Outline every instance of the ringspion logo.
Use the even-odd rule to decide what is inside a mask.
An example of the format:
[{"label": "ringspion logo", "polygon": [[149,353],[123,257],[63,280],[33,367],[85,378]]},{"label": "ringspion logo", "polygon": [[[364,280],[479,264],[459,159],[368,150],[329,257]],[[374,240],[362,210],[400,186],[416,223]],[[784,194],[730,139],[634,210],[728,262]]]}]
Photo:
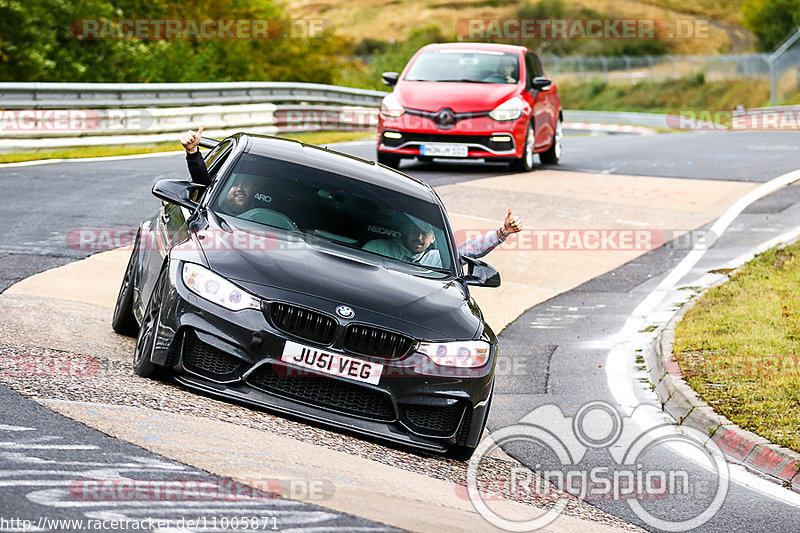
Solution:
[{"label": "ringspion logo", "polygon": [[[725,457],[715,442],[699,431],[683,426],[679,430],[670,424],[642,425],[645,411],[653,406],[640,406],[629,416],[622,416],[614,406],[600,400],[582,406],[574,416],[566,416],[559,405],[544,405],[535,409],[515,424],[491,432],[491,439],[482,440],[468,464],[466,487],[457,488],[457,495],[470,500],[477,511],[487,522],[500,529],[517,532],[538,530],[550,524],[564,511],[571,497],[592,501],[623,501],[643,522],[656,529],[674,532],[688,531],[703,525],[716,515],[726,498],[730,482],[730,475]],[[482,467],[497,447],[525,449],[526,456],[536,458],[535,465],[516,465],[509,463],[505,471]],[[533,518],[519,516],[497,501],[534,500],[551,506]],[[676,448],[691,456],[699,468],[663,463],[664,454],[673,455]],[[685,507],[688,512],[677,517],[672,510],[676,506]],[[657,503],[665,500],[673,504],[665,506]]]}]

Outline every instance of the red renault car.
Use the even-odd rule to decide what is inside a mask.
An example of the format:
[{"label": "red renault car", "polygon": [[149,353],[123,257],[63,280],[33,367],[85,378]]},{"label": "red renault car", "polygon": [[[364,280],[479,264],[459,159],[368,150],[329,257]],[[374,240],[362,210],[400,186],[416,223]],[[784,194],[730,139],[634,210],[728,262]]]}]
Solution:
[{"label": "red renault car", "polygon": [[401,74],[386,71],[382,76],[383,82],[394,88],[383,100],[379,115],[378,162],[397,169],[401,159],[410,157],[429,162],[435,158],[460,159],[482,159],[486,161],[507,162],[516,170],[529,171],[533,168],[534,154],[538,153],[542,163],[555,164],[561,159],[562,111],[555,84],[545,76],[541,62],[537,55],[522,46],[481,43],[430,44],[418,50]]}]

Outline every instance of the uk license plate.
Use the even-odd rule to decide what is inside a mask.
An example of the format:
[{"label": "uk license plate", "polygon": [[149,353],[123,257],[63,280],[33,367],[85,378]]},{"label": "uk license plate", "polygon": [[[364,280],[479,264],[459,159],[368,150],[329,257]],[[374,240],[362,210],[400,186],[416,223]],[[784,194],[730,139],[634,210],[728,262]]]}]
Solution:
[{"label": "uk license plate", "polygon": [[468,157],[468,145],[458,144],[436,143],[438,144],[422,144],[420,151],[421,155],[435,157]]},{"label": "uk license plate", "polygon": [[281,357],[281,361],[321,373],[337,376],[356,381],[373,384],[378,384],[383,368],[382,364],[362,360],[313,348],[287,340]]}]

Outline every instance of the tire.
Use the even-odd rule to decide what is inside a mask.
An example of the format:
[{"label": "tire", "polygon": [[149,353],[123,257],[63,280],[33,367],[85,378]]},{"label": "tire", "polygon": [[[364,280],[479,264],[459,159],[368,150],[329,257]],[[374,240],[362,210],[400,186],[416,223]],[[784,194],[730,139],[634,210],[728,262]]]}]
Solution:
[{"label": "tire", "polygon": [[120,334],[133,337],[137,335],[139,328],[134,315],[133,310],[134,280],[134,272],[138,257],[139,234],[137,233],[132,252],[121,284],[112,319],[112,327],[114,331]]},{"label": "tire", "polygon": [[556,123],[556,128],[553,135],[553,140],[549,149],[540,153],[539,157],[542,164],[558,164],[561,157],[563,133],[561,118]]},{"label": "tire", "polygon": [[158,379],[166,376],[166,370],[152,362],[151,357],[154,350],[157,324],[160,319],[162,294],[167,274],[165,268],[159,276],[143,316],[133,357],[133,366],[135,374],[142,377]]},{"label": "tire", "polygon": [[378,163],[382,164],[386,166],[398,170],[401,158],[395,155],[382,152],[378,151]]},{"label": "tire", "polygon": [[529,122],[526,133],[522,156],[519,158],[512,161],[510,167],[514,170],[521,172],[529,172],[533,170],[535,150],[534,149],[534,144],[535,140],[532,122]]}]

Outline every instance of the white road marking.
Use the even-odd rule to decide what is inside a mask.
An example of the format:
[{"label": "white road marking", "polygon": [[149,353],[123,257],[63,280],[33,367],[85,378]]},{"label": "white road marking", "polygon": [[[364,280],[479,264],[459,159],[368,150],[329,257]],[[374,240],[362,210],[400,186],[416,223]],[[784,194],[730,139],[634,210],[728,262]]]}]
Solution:
[{"label": "white road marking", "polygon": [[[609,390],[621,408],[629,415],[640,402],[636,391],[654,396],[652,392],[645,390],[637,379],[637,371],[634,366],[635,350],[646,350],[655,336],[655,332],[642,333],[643,329],[654,322],[654,315],[665,321],[675,313],[681,298],[685,299],[685,295],[675,295],[675,290],[679,282],[698,262],[705,254],[709,247],[708,243],[698,243],[689,253],[636,308],[629,316],[621,330],[615,335],[613,345],[608,355],[605,366]],[[740,213],[751,204],[769,194],[800,179],[800,170],[796,170],[771,180],[746,194],[725,212],[710,228],[709,234],[721,236]],[[790,491],[734,465],[730,465],[731,479],[738,483],[786,504],[800,508],[800,494]],[[648,420],[642,420],[640,426],[645,431],[650,423],[654,426],[664,422],[653,416]],[[673,301],[664,301],[671,292]],[[786,234],[793,234],[800,231],[799,227]],[[772,239],[759,248],[776,240]]]},{"label": "white road marking", "polygon": [[761,151],[795,151],[800,150],[800,146],[796,145],[772,145],[763,144],[759,145],[748,145],[747,148],[748,150]]},{"label": "white road marking", "polygon": [[35,428],[9,425],[0,424],[0,431],[11,431],[15,432],[30,431],[35,431]]},{"label": "white road marking", "polygon": [[93,445],[41,445],[26,443],[6,442],[0,442],[0,448],[11,449],[24,449],[55,450],[94,450],[99,448]]}]

